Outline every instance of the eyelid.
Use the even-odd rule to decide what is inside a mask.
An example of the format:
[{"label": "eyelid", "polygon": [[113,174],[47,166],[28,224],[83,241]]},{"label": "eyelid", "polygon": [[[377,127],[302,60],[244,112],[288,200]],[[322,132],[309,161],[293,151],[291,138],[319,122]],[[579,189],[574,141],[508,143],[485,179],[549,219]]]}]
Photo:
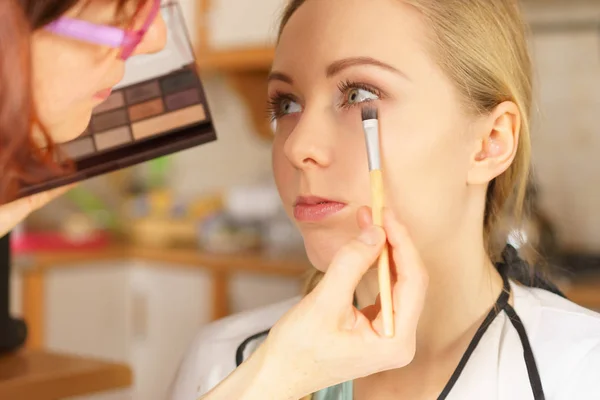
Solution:
[{"label": "eyelid", "polygon": [[387,95],[384,91],[377,87],[377,86],[360,81],[355,81],[347,79],[338,84],[338,88],[341,93],[345,93],[348,89],[360,89],[365,90],[374,94],[381,99],[382,98],[387,97]]}]

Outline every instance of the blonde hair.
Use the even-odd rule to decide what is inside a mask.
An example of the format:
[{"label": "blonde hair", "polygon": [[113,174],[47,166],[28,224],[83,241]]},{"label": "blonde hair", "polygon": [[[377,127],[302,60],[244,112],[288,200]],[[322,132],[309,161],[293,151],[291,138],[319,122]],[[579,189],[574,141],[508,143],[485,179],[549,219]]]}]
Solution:
[{"label": "blonde hair", "polygon": [[[419,10],[429,30],[428,49],[438,64],[454,84],[467,110],[479,114],[489,113],[502,102],[513,101],[518,108],[522,118],[517,152],[514,161],[507,171],[490,182],[487,192],[484,219],[484,234],[490,257],[495,261],[499,261],[501,252],[506,243],[506,235],[495,235],[499,220],[509,208],[514,220],[520,222],[523,214],[523,207],[530,169],[531,146],[530,141],[530,119],[532,103],[532,67],[527,45],[525,26],[517,0],[401,0]],[[280,27],[279,35],[294,13],[307,0],[291,0],[284,12]],[[306,291],[312,290],[320,280],[322,273],[315,270],[307,282]],[[503,239],[494,241],[495,236]]]}]

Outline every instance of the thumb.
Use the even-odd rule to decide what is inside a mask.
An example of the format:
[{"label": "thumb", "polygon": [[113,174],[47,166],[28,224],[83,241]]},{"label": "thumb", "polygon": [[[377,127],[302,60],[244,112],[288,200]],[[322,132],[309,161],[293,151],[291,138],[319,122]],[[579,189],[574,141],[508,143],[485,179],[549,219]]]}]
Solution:
[{"label": "thumb", "polygon": [[318,288],[319,292],[326,292],[328,304],[341,309],[352,305],[355,290],[364,275],[375,262],[383,247],[386,241],[386,237],[382,228],[373,225],[362,231],[359,237],[355,238],[339,250],[334,257],[325,275]]},{"label": "thumb", "polygon": [[56,198],[62,195],[74,187],[74,183],[73,185],[69,185],[50,190],[27,197],[23,199],[28,203],[26,208],[29,208],[29,212],[37,210]]},{"label": "thumb", "polygon": [[48,203],[52,200],[70,190],[75,185],[70,185],[25,197],[4,205],[0,206],[0,236],[4,235],[11,230],[32,212],[40,208]]}]

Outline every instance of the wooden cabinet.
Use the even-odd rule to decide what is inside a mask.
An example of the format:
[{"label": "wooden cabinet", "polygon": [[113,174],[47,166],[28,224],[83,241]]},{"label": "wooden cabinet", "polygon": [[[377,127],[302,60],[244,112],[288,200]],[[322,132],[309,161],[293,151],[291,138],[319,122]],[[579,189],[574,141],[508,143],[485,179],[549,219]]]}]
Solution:
[{"label": "wooden cabinet", "polygon": [[201,326],[211,320],[211,288],[208,273],[199,269],[182,269],[139,261],[117,261],[96,263],[70,268],[54,269],[46,274],[44,293],[44,348],[68,354],[77,354],[127,363],[133,371],[134,383],[131,389],[99,397],[103,399],[117,400],[134,399],[161,400],[166,398],[167,390],[186,348]]},{"label": "wooden cabinet", "polygon": [[16,315],[23,315],[30,329],[30,339],[28,347],[119,362],[129,366],[133,374],[133,385],[129,389],[80,398],[83,400],[164,400],[184,353],[202,325],[228,314],[258,307],[295,296],[300,293],[302,276],[308,267],[306,260],[276,260],[258,254],[226,255],[204,254],[194,249],[166,250],[154,249],[116,248],[90,253],[41,254],[36,257],[28,267],[15,268],[14,288],[23,295],[22,310],[14,309]]}]

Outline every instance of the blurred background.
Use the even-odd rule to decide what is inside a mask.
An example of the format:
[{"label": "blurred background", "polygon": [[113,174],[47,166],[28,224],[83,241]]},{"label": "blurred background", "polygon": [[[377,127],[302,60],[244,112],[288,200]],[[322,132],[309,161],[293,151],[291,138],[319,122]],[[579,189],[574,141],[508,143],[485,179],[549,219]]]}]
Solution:
[{"label": "blurred background", "polygon": [[[199,329],[212,320],[298,295],[308,267],[300,236],[283,214],[270,172],[270,127],[265,115],[267,72],[271,63],[278,17],[286,0],[180,0],[199,64],[218,135],[218,141],[87,182],[30,217],[12,233],[13,261],[11,303],[12,315],[24,318],[30,328],[26,349],[56,352],[115,362],[130,369],[134,381],[127,388],[96,387],[78,399],[99,400],[161,400],[167,398],[167,392],[184,352]],[[509,239],[517,246],[525,239],[536,244],[559,284],[577,303],[600,310],[600,125],[600,1],[567,1],[523,0],[532,33],[531,42],[535,63],[536,105],[534,115],[534,184],[531,188],[532,217],[522,232],[513,232]]]}]

